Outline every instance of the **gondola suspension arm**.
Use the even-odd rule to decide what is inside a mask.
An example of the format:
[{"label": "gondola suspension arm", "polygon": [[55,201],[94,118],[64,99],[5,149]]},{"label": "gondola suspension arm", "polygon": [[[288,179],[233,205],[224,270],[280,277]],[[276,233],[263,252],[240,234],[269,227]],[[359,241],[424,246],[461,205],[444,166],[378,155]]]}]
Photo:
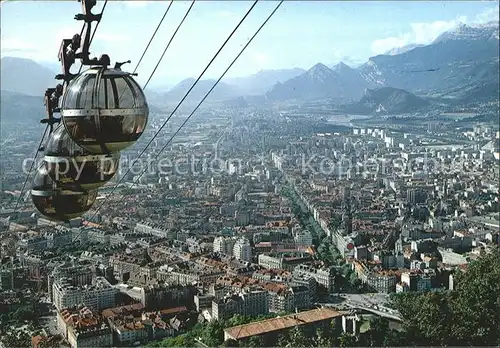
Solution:
[{"label": "gondola suspension arm", "polygon": [[[92,9],[96,4],[97,0],[78,0],[82,6],[82,13],[74,15],[75,20],[84,21],[84,25],[81,32],[83,34],[83,43],[81,35],[77,33],[70,39],[63,39],[59,51],[58,57],[62,67],[62,73],[55,76],[55,80],[63,80],[63,84],[59,84],[54,88],[48,88],[45,93],[44,101],[46,112],[46,118],[42,119],[40,123],[48,124],[49,128],[49,134],[53,132],[54,124],[60,123],[60,118],[54,117],[54,113],[60,113],[59,100],[64,93],[66,87],[72,79],[79,75],[77,74],[71,74],[70,69],[77,59],[81,60],[82,65],[94,65],[106,67],[110,65],[110,59],[107,54],[103,54],[99,59],[95,58],[90,59],[90,46],[92,38],[92,23],[95,22],[99,23],[102,18],[102,12],[99,14],[92,13]],[[43,150],[42,146],[39,150]]]}]

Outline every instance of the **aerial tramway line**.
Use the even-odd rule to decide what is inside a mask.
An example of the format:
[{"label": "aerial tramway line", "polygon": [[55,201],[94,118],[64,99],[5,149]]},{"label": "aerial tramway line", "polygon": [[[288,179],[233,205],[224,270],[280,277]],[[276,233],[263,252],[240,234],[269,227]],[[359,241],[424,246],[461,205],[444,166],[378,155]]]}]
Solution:
[{"label": "aerial tramway line", "polygon": [[[31,196],[35,207],[44,215],[52,219],[64,221],[80,216],[91,208],[97,198],[97,189],[108,181],[116,174],[120,157],[120,151],[134,144],[143,133],[148,120],[149,108],[143,91],[131,74],[121,70],[122,63],[116,63],[114,68],[110,68],[110,57],[105,54],[97,58],[89,59],[91,41],[92,23],[97,21],[96,28],[103,15],[90,12],[96,4],[96,0],[81,0],[83,14],[76,14],[75,19],[84,21],[83,40],[80,34],[75,34],[72,39],[63,39],[58,56],[64,71],[55,78],[64,81],[55,88],[48,88],[45,94],[46,118],[40,122],[47,123],[49,130],[49,137],[45,146],[43,160],[35,175]],[[83,66],[91,66],[88,70],[78,74],[72,74],[69,69],[79,58]],[[61,118],[54,117],[54,113],[59,113]]]},{"label": "aerial tramway line", "polygon": [[[90,46],[107,4],[106,0],[100,14],[94,14],[90,11],[96,4],[96,0],[80,0],[83,14],[77,14],[74,19],[84,21],[84,25],[80,34],[75,34],[72,39],[64,39],[60,47],[59,56],[63,72],[55,77],[64,83],[48,89],[45,94],[46,118],[40,122],[47,124],[37,152],[44,151],[43,163],[37,168],[31,193],[32,201],[39,212],[50,219],[61,221],[66,221],[82,215],[91,209],[97,198],[97,189],[113,178],[118,168],[120,152],[133,144],[141,137],[147,124],[149,113],[149,107],[143,91],[153,76],[171,43],[193,7],[195,0],[193,1],[168,42],[161,56],[142,89],[133,78],[136,71],[173,2],[171,1],[146,47],[132,74],[121,70],[121,66],[126,63],[117,63],[110,69],[110,57],[104,54],[99,58],[89,59]],[[229,35],[204,69],[132,164],[142,156],[184,101],[259,1],[255,0],[246,13]],[[155,161],[185,125],[261,30],[268,22],[282,4],[281,0],[247,42],[214,84],[163,147],[156,155]],[[128,172],[130,167],[91,216],[94,217]],[[76,74],[71,74],[70,69],[77,59],[81,59],[80,71]],[[46,144],[42,146],[48,129],[49,137]],[[88,70],[81,72],[82,66],[91,66]],[[92,35],[92,22],[97,22]],[[29,176],[30,170],[23,186],[23,191]],[[57,113],[61,114],[60,119],[53,116]]]}]

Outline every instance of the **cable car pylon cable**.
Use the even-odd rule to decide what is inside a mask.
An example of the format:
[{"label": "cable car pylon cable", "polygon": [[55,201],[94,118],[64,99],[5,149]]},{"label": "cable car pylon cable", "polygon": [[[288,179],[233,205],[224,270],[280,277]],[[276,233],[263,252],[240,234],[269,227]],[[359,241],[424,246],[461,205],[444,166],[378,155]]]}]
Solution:
[{"label": "cable car pylon cable", "polygon": [[189,14],[193,6],[194,6],[195,0],[193,0],[190,6],[186,12],[184,16],[174,32],[172,36],[168,42],[161,56],[153,70],[143,88],[143,90],[145,89],[151,80],[154,75],[164,56],[170,46],[178,31],[182,25]]},{"label": "cable car pylon cable", "polygon": [[[224,77],[230,69],[236,62],[253,40],[261,30],[267,23],[285,0],[281,0],[275,8],[248,41],[229,65],[209,90],[204,96],[193,110],[179,127],[160,150],[157,154],[154,159],[156,161],[161,153],[163,152],[173,139],[182,129],[189,120],[199,108],[206,99],[217,85]],[[133,184],[136,184],[137,182],[147,170],[147,167],[138,177]]]},{"label": "cable car pylon cable", "polygon": [[[111,191],[97,208],[88,220],[92,220],[97,214],[101,208],[107,200],[115,191],[118,186],[130,171],[131,169],[139,159],[145,152],[153,142],[169,121],[187,97],[204,75],[205,73],[220,53],[225,46],[229,41],[257,4],[259,0],[255,0],[252,5],[229,35],[201,73],[168,117],[161,126],[156,132],[148,143],[145,147],[140,153],[138,157],[134,160],[132,164],[126,172],[122,175],[120,179],[115,185]],[[81,232],[75,237],[74,241],[79,237],[82,232]],[[276,9],[281,5],[281,1],[280,3]]]},{"label": "cable car pylon cable", "polygon": [[[89,46],[91,44],[93,40],[98,28],[101,21],[100,20],[97,22],[92,35],[89,42]],[[103,14],[107,5],[108,1],[109,0],[105,0],[103,7],[101,11],[101,15]]]},{"label": "cable car pylon cable", "polygon": [[[98,28],[101,21],[99,20],[96,24],[96,25],[90,39],[89,44],[89,46],[92,42],[96,33]],[[103,7],[101,11],[101,15],[103,15],[108,2],[108,0],[105,0]],[[80,74],[83,67],[83,62],[80,66],[78,73],[79,74]],[[84,27],[82,27],[82,30],[80,35],[81,37],[84,30]]]},{"label": "cable car pylon cable", "polygon": [[[147,45],[134,69],[133,74],[135,74],[140,64],[148,50],[154,38],[162,23],[169,11],[169,10],[173,3],[173,0],[171,0],[163,16],[158,24]],[[194,0],[183,18],[177,27],[169,41],[157,65],[150,76],[147,83],[143,88],[143,90],[146,88],[147,84],[153,75],[156,69],[166,52],[170,45],[170,44],[175,37],[178,30],[179,30],[190,11],[195,2]],[[122,98],[124,93],[123,91],[118,100],[120,102]]]},{"label": "cable car pylon cable", "polygon": [[[132,73],[136,73],[136,72],[138,68],[149,48],[156,34],[163,22],[171,7],[173,3],[173,0],[171,0],[166,10],[158,24],[147,45],[140,58],[135,67]],[[175,37],[175,32],[174,35]]]},{"label": "cable car pylon cable", "polygon": [[[166,148],[170,144],[173,139],[181,130],[198,109],[210,94],[217,85],[223,78],[230,69],[243,53],[253,40],[268,22],[279,8],[282,4],[284,0],[281,0],[275,8],[271,13],[252,36],[247,42],[230,64],[221,75],[211,88],[205,95],[195,108],[181,125],[157,154],[153,160],[157,160],[159,156]],[[137,158],[127,172],[123,175],[110,193],[98,207],[92,216],[92,218],[97,214],[100,209],[104,204],[109,196],[113,194],[117,187],[126,176],[132,166],[136,163]],[[135,185],[142,176],[147,170],[147,167],[133,183]],[[258,0],[253,4],[255,5]],[[250,10],[247,14],[252,10]]]}]

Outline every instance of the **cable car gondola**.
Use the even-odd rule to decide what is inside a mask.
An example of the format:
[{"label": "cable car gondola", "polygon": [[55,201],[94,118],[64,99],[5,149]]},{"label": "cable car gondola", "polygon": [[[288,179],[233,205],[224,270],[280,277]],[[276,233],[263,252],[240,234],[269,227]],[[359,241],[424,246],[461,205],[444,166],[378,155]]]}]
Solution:
[{"label": "cable car gondola", "polygon": [[[134,79],[136,67],[132,75],[119,69],[124,63],[115,63],[114,68],[110,68],[110,58],[105,53],[98,58],[89,58],[90,46],[106,5],[106,1],[100,14],[94,14],[91,10],[96,4],[96,0],[79,0],[82,5],[82,13],[76,14],[74,19],[85,22],[80,34],[76,34],[70,39],[63,39],[59,51],[59,60],[62,66],[63,73],[55,76],[56,80],[63,80],[64,84],[46,90],[44,99],[48,118],[41,120],[53,134],[53,126],[61,121],[66,132],[73,142],[84,150],[95,156],[116,154],[119,158],[119,151],[127,148],[137,141],[143,133],[147,124],[149,113],[149,108],[143,91]],[[84,182],[66,167],[61,168],[61,163],[66,164],[66,159],[60,157],[80,158],[69,155],[70,151],[61,150],[57,145],[50,145],[43,164],[37,174],[32,192],[32,199],[37,209],[45,215],[66,222],[69,217],[81,215],[90,208],[96,199],[97,190],[93,188],[99,186],[114,175],[110,168],[102,167],[109,176],[102,180],[95,180],[95,175],[88,174],[90,179]],[[281,0],[245,45],[209,91],[158,153],[161,153],[193,115],[207,97],[260,31],[282,4]],[[165,121],[139,156],[143,154],[203,75],[226,44],[257,4],[256,0],[247,12],[170,115]],[[149,82],[175,35],[194,5],[193,1],[171,38],[148,81]],[[138,63],[141,61],[171,5],[169,5]],[[81,67],[77,74],[71,73],[70,69],[77,59],[81,60]],[[66,169],[69,170],[62,179],[58,175]],[[79,74],[83,66],[91,68]],[[89,157],[92,162],[102,157]],[[92,22],[97,23],[92,34]],[[55,113],[60,113],[61,118],[54,118]],[[54,142],[62,141],[54,137]],[[40,143],[44,142],[45,132]],[[44,147],[39,144],[39,151]]]},{"label": "cable car gondola", "polygon": [[43,162],[51,179],[62,188],[67,188],[79,190],[84,190],[95,189],[103,185],[111,179],[116,173],[118,169],[120,154],[116,153],[109,155],[93,155],[78,145],[72,140],[64,127],[60,124],[49,138],[45,147],[45,154]]},{"label": "cable car gondola", "polygon": [[45,216],[51,219],[61,221],[68,221],[73,218],[81,216],[91,208],[97,197],[97,190],[79,191],[59,188],[50,177],[45,166],[41,165],[35,175],[31,196],[33,202],[38,211]]},{"label": "cable car gondola", "polygon": [[[70,39],[63,39],[59,51],[59,60],[62,66],[63,73],[54,77],[65,82],[46,90],[44,98],[47,117],[40,122],[48,124],[49,138],[45,146],[40,145],[38,151],[44,151],[43,162],[37,170],[31,192],[32,201],[39,212],[51,219],[65,221],[82,215],[91,208],[97,198],[97,189],[112,178],[118,169],[120,151],[135,143],[143,133],[149,116],[149,108],[143,91],[131,74],[121,70],[122,63],[116,62],[114,68],[110,68],[110,57],[104,53],[99,59],[89,57],[90,44],[96,31],[92,34],[92,23],[97,22],[96,29],[103,15],[90,12],[96,4],[96,0],[81,0],[82,12],[74,17],[85,22],[80,34],[76,34]],[[70,68],[78,58],[82,64],[77,75],[70,72]],[[80,73],[82,66],[90,66],[88,70]],[[61,114],[60,119],[53,116],[57,113]],[[58,128],[54,129],[56,123],[61,123]],[[45,132],[40,143],[44,142]]]},{"label": "cable car gondola", "polygon": [[104,66],[90,68],[70,81],[63,97],[61,113],[63,123],[73,141],[93,154],[107,154],[123,150],[136,142],[143,133],[148,120],[149,110],[145,96],[141,88],[130,74],[119,69],[112,69]]}]

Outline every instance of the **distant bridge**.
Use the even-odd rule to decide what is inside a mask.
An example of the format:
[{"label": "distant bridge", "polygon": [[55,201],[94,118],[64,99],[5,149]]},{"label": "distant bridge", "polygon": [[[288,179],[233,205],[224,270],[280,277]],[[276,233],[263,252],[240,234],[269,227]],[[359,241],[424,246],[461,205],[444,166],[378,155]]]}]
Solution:
[{"label": "distant bridge", "polygon": [[345,303],[341,304],[325,303],[318,303],[318,305],[340,309],[342,309],[342,307],[347,307],[350,309],[357,311],[363,311],[368,312],[374,314],[378,316],[384,317],[395,321],[402,322],[402,318],[400,316],[382,311],[369,307],[367,307]]},{"label": "distant bridge", "polygon": [[351,308],[355,310],[359,310],[369,312],[385,318],[400,322],[402,322],[402,318],[396,315],[392,314],[382,311],[377,310],[373,308],[367,307],[354,306],[350,305],[350,309]]}]

